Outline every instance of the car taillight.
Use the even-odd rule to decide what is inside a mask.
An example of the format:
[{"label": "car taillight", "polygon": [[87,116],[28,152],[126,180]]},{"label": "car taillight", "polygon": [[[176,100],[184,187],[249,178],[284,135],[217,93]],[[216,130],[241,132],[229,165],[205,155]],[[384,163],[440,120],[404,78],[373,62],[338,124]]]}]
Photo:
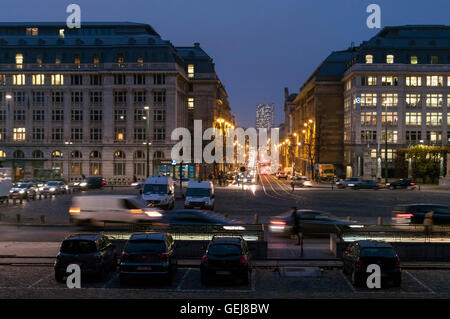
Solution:
[{"label": "car taillight", "polygon": [[411,186],[415,185],[415,183],[411,182],[410,184]]},{"label": "car taillight", "polygon": [[102,184],[106,184],[106,181],[102,181]]},{"label": "car taillight", "polygon": [[276,225],[286,225],[286,222],[284,221],[271,221],[271,224]]},{"label": "car taillight", "polygon": [[80,212],[80,208],[78,207],[70,207],[69,212],[71,214],[79,214]]},{"label": "car taillight", "polygon": [[169,258],[169,256],[170,254],[166,252],[167,253],[161,253],[158,255],[161,259],[165,259]]},{"label": "car taillight", "polygon": [[361,267],[365,264],[363,262],[359,257],[356,261],[356,267]]},{"label": "car taillight", "polygon": [[400,260],[398,256],[396,258],[396,267],[400,267]]},{"label": "car taillight", "polygon": [[246,256],[242,256],[240,260],[240,264],[242,265],[246,265],[248,262],[248,260]]},{"label": "car taillight", "polygon": [[414,215],[410,213],[397,213],[396,216],[397,217],[403,218],[408,217],[413,217]]},{"label": "car taillight", "polygon": [[208,263],[208,259],[207,255],[203,255],[203,256],[201,260],[202,265],[203,264],[207,264]]}]

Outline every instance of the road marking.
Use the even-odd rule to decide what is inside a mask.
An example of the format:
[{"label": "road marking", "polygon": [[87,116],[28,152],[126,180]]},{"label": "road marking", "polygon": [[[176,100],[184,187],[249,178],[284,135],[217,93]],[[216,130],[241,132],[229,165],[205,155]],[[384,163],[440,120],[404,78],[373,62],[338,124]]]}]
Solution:
[{"label": "road marking", "polygon": [[353,293],[357,293],[356,289],[354,287],[350,282],[346,276],[344,275],[342,271],[339,271],[339,272],[344,280],[350,288],[351,289]]},{"label": "road marking", "polygon": [[38,280],[26,288],[32,288],[40,283],[45,279],[51,278],[50,277],[54,274],[50,274],[45,277]]},{"label": "road marking", "polygon": [[191,271],[191,268],[189,268],[184,274],[180,282],[176,288],[176,291],[180,291],[181,289],[181,287],[188,275]]},{"label": "road marking", "polygon": [[435,294],[435,292],[421,281],[410,273],[409,271],[404,270],[405,274],[406,273],[420,285],[431,293],[434,294]]}]

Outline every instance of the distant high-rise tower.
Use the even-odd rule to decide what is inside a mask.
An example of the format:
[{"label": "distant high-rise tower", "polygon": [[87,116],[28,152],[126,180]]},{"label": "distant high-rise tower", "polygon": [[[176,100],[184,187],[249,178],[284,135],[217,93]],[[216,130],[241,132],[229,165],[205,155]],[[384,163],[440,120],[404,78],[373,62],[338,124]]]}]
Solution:
[{"label": "distant high-rise tower", "polygon": [[269,129],[273,127],[274,121],[274,105],[273,103],[271,104],[258,104],[256,110],[256,127],[257,129],[261,128],[265,128]]}]

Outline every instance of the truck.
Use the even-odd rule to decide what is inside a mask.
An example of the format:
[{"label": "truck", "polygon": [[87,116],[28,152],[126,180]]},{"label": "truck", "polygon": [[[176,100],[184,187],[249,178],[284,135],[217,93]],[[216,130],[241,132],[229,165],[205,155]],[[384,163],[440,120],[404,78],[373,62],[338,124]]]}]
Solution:
[{"label": "truck", "polygon": [[0,203],[2,203],[9,198],[9,194],[12,187],[12,170],[9,168],[0,168]]},{"label": "truck", "polygon": [[333,180],[335,173],[335,169],[333,164],[317,164],[317,168],[318,174],[319,179],[323,181],[329,181]]}]

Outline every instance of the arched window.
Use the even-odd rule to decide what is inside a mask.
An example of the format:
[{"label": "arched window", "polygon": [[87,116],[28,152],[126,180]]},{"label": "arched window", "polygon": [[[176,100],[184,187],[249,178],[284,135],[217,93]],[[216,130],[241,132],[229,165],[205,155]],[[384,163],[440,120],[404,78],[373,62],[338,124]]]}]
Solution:
[{"label": "arched window", "polygon": [[101,153],[98,151],[92,151],[90,154],[90,158],[93,159],[100,159],[101,157]]},{"label": "arched window", "polygon": [[6,153],[2,150],[0,150],[0,158],[5,158],[6,157]]},{"label": "arched window", "polygon": [[61,151],[57,150],[56,150],[52,152],[51,157],[55,159],[62,158],[63,158],[63,153]]},{"label": "arched window", "polygon": [[154,159],[163,159],[164,157],[164,153],[161,151],[156,151],[154,154]]},{"label": "arched window", "polygon": [[122,151],[119,150],[115,152],[114,155],[114,159],[125,159],[125,153]]},{"label": "arched window", "polygon": [[13,154],[13,157],[16,158],[24,158],[25,156],[24,157],[24,152],[20,150],[16,150]]},{"label": "arched window", "polygon": [[44,154],[43,152],[39,150],[35,150],[34,152],[33,150],[32,157],[35,159],[40,159],[44,158]]},{"label": "arched window", "polygon": [[139,150],[135,152],[134,155],[134,159],[145,159],[145,153],[143,151]]},{"label": "arched window", "polygon": [[80,151],[76,150],[74,150],[73,152],[72,150],[71,157],[74,158],[82,158],[82,153]]}]

